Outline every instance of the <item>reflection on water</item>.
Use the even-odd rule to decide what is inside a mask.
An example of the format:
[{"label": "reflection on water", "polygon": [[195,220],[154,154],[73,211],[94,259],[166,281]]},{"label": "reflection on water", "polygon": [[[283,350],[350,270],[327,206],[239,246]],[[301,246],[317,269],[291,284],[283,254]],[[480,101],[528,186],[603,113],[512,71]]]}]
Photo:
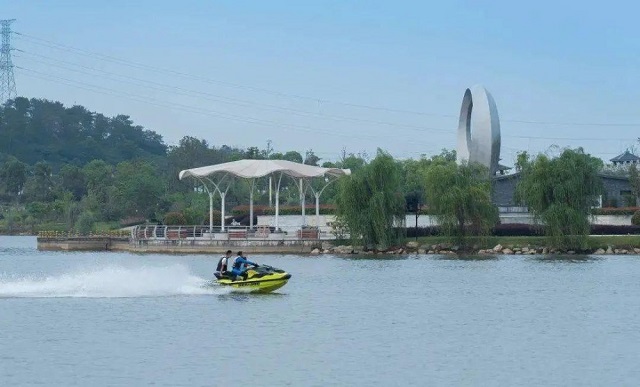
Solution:
[{"label": "reflection on water", "polygon": [[[605,386],[636,385],[640,377],[638,344],[640,337],[640,260],[627,256],[406,255],[300,256],[255,255],[254,260],[281,268],[294,275],[286,286],[271,294],[242,294],[211,283],[217,255],[137,255],[121,253],[56,253],[35,251],[35,239],[0,239],[0,297],[0,348],[0,379],[3,385],[119,385],[206,386],[210,385],[377,386],[487,386]],[[240,370],[228,366],[237,363],[247,365]]]},{"label": "reflection on water", "polygon": [[527,259],[539,262],[546,263],[588,263],[600,261],[604,259],[604,258],[600,256],[588,255],[557,255],[553,254],[553,255],[528,256]]},{"label": "reflection on water", "polygon": [[270,298],[277,299],[289,296],[284,290],[280,289],[278,291],[270,293],[250,293],[238,292],[230,290],[228,293],[219,294],[218,299],[225,301],[231,301],[244,302],[253,301],[257,299],[268,299]]},{"label": "reflection on water", "polygon": [[502,256],[497,254],[478,255],[464,254],[456,255],[458,254],[445,254],[441,255],[434,255],[433,259],[437,260],[441,260],[448,261],[446,260],[461,261],[495,261],[500,260]]}]

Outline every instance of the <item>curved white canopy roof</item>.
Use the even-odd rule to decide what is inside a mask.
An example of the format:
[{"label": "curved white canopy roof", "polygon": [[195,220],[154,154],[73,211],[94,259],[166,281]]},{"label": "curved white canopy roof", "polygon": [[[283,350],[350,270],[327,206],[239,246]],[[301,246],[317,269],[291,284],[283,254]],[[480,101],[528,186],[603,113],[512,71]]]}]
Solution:
[{"label": "curved white canopy roof", "polygon": [[200,178],[218,173],[229,173],[236,176],[244,178],[257,178],[265,176],[275,172],[281,172],[290,176],[298,178],[303,178],[318,177],[326,175],[339,176],[352,174],[349,169],[329,168],[320,167],[297,163],[285,160],[260,160],[247,159],[197,168],[184,170],[179,173],[179,180],[191,176]]}]

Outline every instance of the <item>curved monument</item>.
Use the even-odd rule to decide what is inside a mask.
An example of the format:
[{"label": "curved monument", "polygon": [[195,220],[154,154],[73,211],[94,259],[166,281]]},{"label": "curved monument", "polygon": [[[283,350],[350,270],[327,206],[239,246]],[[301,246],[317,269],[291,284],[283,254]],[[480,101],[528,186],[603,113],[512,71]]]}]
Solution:
[{"label": "curved monument", "polygon": [[500,157],[500,147],[501,143],[499,118],[495,102],[490,93],[483,87],[478,85],[466,90],[463,98],[459,122],[457,146],[457,162],[477,162],[488,167],[492,177],[496,174]]}]

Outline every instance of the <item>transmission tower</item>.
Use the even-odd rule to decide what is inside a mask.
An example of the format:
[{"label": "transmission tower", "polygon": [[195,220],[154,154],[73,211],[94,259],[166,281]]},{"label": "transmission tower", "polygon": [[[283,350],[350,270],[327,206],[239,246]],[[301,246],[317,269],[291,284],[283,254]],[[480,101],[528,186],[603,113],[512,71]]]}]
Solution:
[{"label": "transmission tower", "polygon": [[0,103],[4,103],[9,99],[16,98],[17,94],[13,69],[13,65],[11,55],[11,46],[10,42],[11,34],[11,25],[16,19],[6,19],[0,21],[2,40],[2,44],[0,48]]}]

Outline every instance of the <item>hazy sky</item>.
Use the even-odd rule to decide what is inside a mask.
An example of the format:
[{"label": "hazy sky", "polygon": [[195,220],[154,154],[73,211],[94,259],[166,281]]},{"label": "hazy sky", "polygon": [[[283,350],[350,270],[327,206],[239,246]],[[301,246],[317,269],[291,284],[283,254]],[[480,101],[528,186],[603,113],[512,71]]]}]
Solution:
[{"label": "hazy sky", "polygon": [[582,146],[589,152],[607,160],[635,144],[640,129],[640,43],[637,20],[640,5],[635,2],[607,1],[591,7],[588,2],[534,1],[493,1],[484,6],[470,1],[188,1],[129,1],[0,0],[0,18],[17,18],[12,28],[23,35],[13,35],[15,71],[18,95],[58,100],[68,105],[76,103],[106,115],[127,114],[138,124],[162,134],[168,144],[176,144],[185,134],[206,139],[210,144],[265,147],[268,139],[278,151],[312,149],[324,160],[335,160],[343,150],[373,154],[378,146],[398,157],[415,157],[455,148],[458,113],[465,88],[481,83],[494,95],[502,123],[502,163],[512,165],[517,150],[544,151],[551,145]]}]

